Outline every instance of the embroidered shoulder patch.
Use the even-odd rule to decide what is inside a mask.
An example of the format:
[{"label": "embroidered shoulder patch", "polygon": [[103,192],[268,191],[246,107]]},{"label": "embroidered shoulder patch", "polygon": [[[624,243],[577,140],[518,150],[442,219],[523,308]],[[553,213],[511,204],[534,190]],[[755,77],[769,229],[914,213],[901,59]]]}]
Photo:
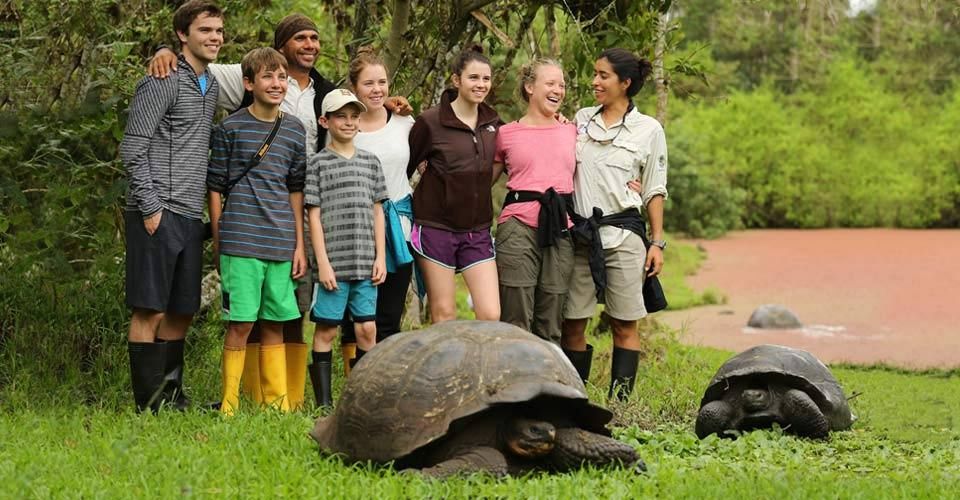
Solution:
[{"label": "embroidered shoulder patch", "polygon": [[666,165],[666,159],[665,155],[660,155],[658,159],[658,168],[661,170],[665,169]]}]

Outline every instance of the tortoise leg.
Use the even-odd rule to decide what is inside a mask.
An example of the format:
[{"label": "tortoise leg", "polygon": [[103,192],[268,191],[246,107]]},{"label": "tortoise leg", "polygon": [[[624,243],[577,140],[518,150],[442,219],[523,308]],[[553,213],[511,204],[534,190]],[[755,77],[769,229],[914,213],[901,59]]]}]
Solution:
[{"label": "tortoise leg", "polygon": [[710,435],[715,433],[722,436],[723,432],[732,428],[733,415],[734,410],[731,404],[721,400],[716,400],[705,405],[700,409],[695,426],[695,431],[699,439],[702,439]]},{"label": "tortoise leg", "polygon": [[783,416],[788,425],[787,431],[799,436],[819,439],[826,438],[829,432],[829,423],[814,401],[805,392],[795,389],[791,389],[784,394],[781,405]]},{"label": "tortoise leg", "polygon": [[441,479],[458,474],[487,473],[499,477],[507,475],[508,469],[507,461],[503,453],[496,449],[491,447],[478,446],[467,450],[444,461],[419,470],[425,477]]},{"label": "tortoise leg", "polygon": [[634,448],[615,439],[578,428],[561,428],[556,431],[556,439],[554,447],[547,460],[554,469],[561,472],[579,468],[585,465],[591,465],[595,467],[622,466],[628,466],[635,465],[636,469],[645,471],[646,467]]}]

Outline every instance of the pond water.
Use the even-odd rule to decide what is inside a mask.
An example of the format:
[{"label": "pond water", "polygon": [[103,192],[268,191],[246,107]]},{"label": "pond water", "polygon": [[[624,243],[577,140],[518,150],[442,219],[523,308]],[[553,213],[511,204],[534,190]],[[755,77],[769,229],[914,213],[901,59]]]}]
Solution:
[{"label": "pond water", "polygon": [[[759,343],[777,343],[809,350],[826,362],[885,363],[909,368],[960,367],[960,230],[831,229],[827,230],[764,230],[735,232],[716,240],[692,240],[707,251],[707,259],[698,274],[689,279],[695,288],[717,287],[728,297],[728,304],[659,313],[654,317],[682,331],[682,339],[688,343],[724,348],[738,351]],[[797,314],[805,326],[795,330],[759,330],[745,326],[754,308],[770,303],[785,305]],[[669,250],[666,256],[669,273]]]}]

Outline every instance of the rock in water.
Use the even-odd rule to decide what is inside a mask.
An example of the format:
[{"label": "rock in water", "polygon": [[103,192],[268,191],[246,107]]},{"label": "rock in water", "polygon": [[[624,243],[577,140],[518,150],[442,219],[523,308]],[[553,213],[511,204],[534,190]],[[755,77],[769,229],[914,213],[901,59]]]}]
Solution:
[{"label": "rock in water", "polygon": [[747,324],[749,327],[764,329],[782,329],[801,328],[802,324],[795,313],[784,306],[773,304],[766,304],[757,308],[752,314]]}]

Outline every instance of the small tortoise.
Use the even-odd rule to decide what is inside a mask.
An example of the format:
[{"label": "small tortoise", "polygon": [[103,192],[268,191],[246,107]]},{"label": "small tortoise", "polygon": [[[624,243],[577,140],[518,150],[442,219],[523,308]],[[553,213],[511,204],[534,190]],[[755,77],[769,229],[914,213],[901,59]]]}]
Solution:
[{"label": "small tortoise", "polygon": [[480,321],[455,321],[389,337],[361,359],[347,380],[333,415],[319,419],[311,433],[323,452],[341,455],[353,462],[393,463],[398,469],[418,469],[429,477],[444,477],[460,473],[485,472],[496,475],[519,474],[534,470],[567,471],[587,464],[597,467],[625,465],[645,468],[633,448],[612,438],[605,426],[613,417],[609,411],[590,403],[580,376],[558,347],[516,327],[504,323]]},{"label": "small tortoise", "polygon": [[825,438],[830,431],[847,430],[852,424],[853,418],[842,389],[827,367],[807,351],[776,345],[759,345],[738,354],[722,365],[710,383],[702,399],[695,429],[698,437],[703,438],[714,433],[724,435],[734,431],[745,431],[779,424],[785,431],[802,437]]}]

